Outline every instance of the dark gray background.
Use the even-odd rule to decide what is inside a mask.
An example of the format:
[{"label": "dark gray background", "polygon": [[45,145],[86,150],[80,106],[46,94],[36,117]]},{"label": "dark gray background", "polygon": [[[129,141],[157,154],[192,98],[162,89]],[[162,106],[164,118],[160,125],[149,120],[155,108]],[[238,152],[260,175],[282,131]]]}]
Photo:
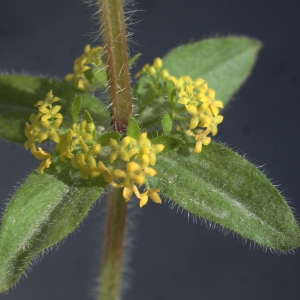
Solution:
[{"label": "dark gray background", "polygon": [[[300,2],[296,0],[251,1],[235,0],[143,0],[136,5],[136,9],[145,10],[135,14],[134,21],[142,21],[130,27],[135,30],[131,47],[131,53],[140,52],[144,53],[137,64],[138,68],[158,56],[162,56],[172,47],[205,37],[224,36],[231,34],[245,35],[260,39],[264,45],[252,75],[225,111],[225,120],[219,127],[218,139],[238,149],[258,165],[263,165],[274,182],[281,183],[280,188],[299,214],[300,210],[299,171],[300,161],[299,104]],[[126,280],[131,282],[132,288],[125,293],[124,299],[144,300],[193,299],[258,299],[300,299],[300,253],[279,256],[259,249],[252,250],[230,234],[226,237],[217,230],[208,230],[205,226],[188,221],[187,216],[170,209],[167,203],[160,206],[150,203],[141,210],[133,203],[135,207],[131,217],[133,225],[133,240],[130,244],[132,259],[127,269]],[[0,0],[0,70],[61,77],[71,71],[74,58],[80,55],[85,44],[92,41],[89,32],[96,29],[89,20],[91,12],[80,1],[64,0],[43,1],[39,0]],[[77,231],[56,248],[28,273],[28,280],[22,279],[15,290],[1,298],[9,300],[42,300],[89,299],[94,288],[99,267],[100,232],[103,206],[98,204]],[[0,167],[1,201],[6,199],[20,180],[39,164],[24,148],[1,140]]]}]

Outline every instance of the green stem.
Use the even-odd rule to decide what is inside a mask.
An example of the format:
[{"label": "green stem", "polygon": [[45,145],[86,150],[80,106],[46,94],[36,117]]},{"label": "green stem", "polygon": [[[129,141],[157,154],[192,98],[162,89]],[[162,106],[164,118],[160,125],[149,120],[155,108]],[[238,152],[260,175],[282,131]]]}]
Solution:
[{"label": "green stem", "polygon": [[[108,81],[108,88],[110,101],[111,115],[111,123],[115,131],[125,134],[132,111],[132,104],[127,44],[126,29],[123,7],[123,0],[98,0],[100,14],[101,30],[105,54],[106,70]],[[122,195],[122,189],[110,188],[108,192],[107,213],[105,227],[101,280],[100,295],[100,300],[119,300],[121,276],[123,245],[124,240],[127,205]]]},{"label": "green stem", "polygon": [[107,70],[106,70],[109,83],[109,89],[111,108],[112,124],[115,130],[120,132],[125,133],[132,110],[131,91],[128,58],[128,53],[125,21],[124,17],[123,4],[123,0],[99,0],[100,16],[102,36],[105,49],[105,53]]},{"label": "green stem", "polygon": [[103,259],[102,263],[100,299],[103,300],[114,300],[119,299],[122,264],[123,241],[124,241],[127,205],[122,195],[122,189],[110,188],[107,206],[103,251]]}]

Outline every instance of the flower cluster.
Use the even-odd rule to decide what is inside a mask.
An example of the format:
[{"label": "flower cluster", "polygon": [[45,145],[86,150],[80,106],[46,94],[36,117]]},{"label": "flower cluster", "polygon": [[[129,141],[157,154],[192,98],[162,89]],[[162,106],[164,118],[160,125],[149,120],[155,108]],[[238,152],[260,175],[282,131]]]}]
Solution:
[{"label": "flower cluster", "polygon": [[[38,159],[43,160],[39,167],[40,172],[43,173],[45,168],[49,167],[52,161],[52,154],[45,151],[40,147],[36,150],[36,143],[40,143],[46,140],[51,140],[56,143],[56,147],[59,151],[60,160],[64,162],[70,162],[73,168],[80,171],[80,176],[84,179],[89,179],[89,177],[96,177],[103,175],[104,179],[114,187],[119,188],[123,188],[123,196],[126,201],[130,199],[133,193],[140,199],[140,207],[144,206],[147,202],[149,197],[156,203],[162,203],[158,192],[161,190],[157,188],[154,189],[150,188],[147,177],[154,177],[157,173],[153,167],[156,163],[156,155],[162,151],[165,146],[161,144],[152,145],[151,141],[147,138],[147,132],[142,133],[138,139],[128,136],[123,137],[121,141],[111,138],[108,147],[109,155],[107,164],[98,158],[103,147],[97,142],[94,123],[87,123],[86,119],[77,124],[73,124],[68,128],[58,131],[59,126],[62,122],[63,116],[58,112],[62,107],[58,105],[53,105],[53,103],[58,101],[59,97],[54,97],[51,90],[46,96],[44,100],[38,101],[35,106],[39,108],[39,112],[30,116],[31,124],[26,124],[25,134],[28,140],[25,143],[25,148],[30,150],[33,155]],[[144,192],[140,193],[138,188],[144,185],[146,187]]]},{"label": "flower cluster", "polygon": [[185,105],[186,111],[192,116],[189,125],[189,134],[195,137],[196,143],[194,153],[200,153],[202,150],[202,145],[208,145],[212,139],[207,136],[211,133],[214,137],[218,132],[217,125],[223,121],[223,116],[219,115],[219,108],[223,108],[223,102],[215,99],[215,91],[209,88],[206,82],[202,78],[198,78],[194,81],[188,76],[182,76],[177,80],[172,80],[178,92],[178,103]]},{"label": "flower cluster", "polygon": [[[163,64],[161,58],[155,58],[152,65],[146,64],[141,71],[137,73],[135,77],[144,75],[150,77],[154,83],[153,86],[154,89],[165,89],[167,85],[161,85],[158,79],[162,80],[164,83],[171,82],[173,85],[177,95],[177,103],[185,106],[186,112],[192,117],[188,117],[189,125],[185,127],[183,121],[183,116],[181,116],[181,109],[177,107],[177,112],[176,110],[176,105],[170,115],[173,116],[173,121],[177,121],[180,120],[180,125],[177,126],[178,129],[182,130],[189,135],[194,137],[196,142],[195,143],[194,153],[200,153],[202,150],[202,145],[208,145],[212,139],[208,135],[216,136],[218,130],[217,127],[223,120],[223,116],[219,115],[219,108],[223,108],[223,102],[215,99],[215,91],[207,86],[209,85],[201,77],[194,80],[189,76],[182,76],[178,78],[169,74],[168,70],[162,68]],[[156,91],[157,96],[163,94],[163,91]]]},{"label": "flower cluster", "polygon": [[73,82],[74,87],[80,89],[84,91],[90,91],[91,87],[89,82],[84,75],[84,72],[92,68],[94,68],[102,65],[101,57],[103,49],[101,46],[91,48],[91,46],[90,45],[86,45],[84,49],[84,54],[74,60],[73,73],[69,74],[66,75],[64,79],[68,82]]},{"label": "flower cluster", "polygon": [[40,147],[36,148],[36,143],[40,143],[47,139],[49,139],[57,143],[61,142],[57,131],[62,122],[63,116],[59,113],[58,113],[62,106],[56,105],[53,106],[53,103],[59,101],[59,97],[54,97],[51,89],[47,94],[44,100],[38,101],[35,105],[39,110],[37,114],[32,113],[29,118],[31,124],[26,123],[25,134],[28,140],[24,144],[26,150],[30,149],[31,153],[39,160],[43,160],[39,167],[40,172],[43,173],[44,169],[49,167],[51,163],[51,159],[52,155],[44,150]]},{"label": "flower cluster", "polygon": [[[147,133],[143,132],[137,140],[128,136],[123,138],[119,144],[116,140],[110,139],[110,146],[113,150],[108,158],[111,164],[118,158],[126,162],[125,170],[117,169],[111,170],[112,178],[116,180],[111,183],[114,187],[123,187],[123,196],[127,202],[131,197],[133,193],[140,199],[140,207],[144,206],[148,202],[148,197],[157,203],[162,203],[158,193],[161,189],[153,189],[149,188],[149,184],[147,181],[147,176],[152,177],[157,174],[156,170],[152,168],[156,163],[156,154],[162,151],[165,146],[161,144],[152,145],[150,140],[147,137]],[[140,194],[136,186],[136,185],[140,186],[145,184],[147,190]]]}]

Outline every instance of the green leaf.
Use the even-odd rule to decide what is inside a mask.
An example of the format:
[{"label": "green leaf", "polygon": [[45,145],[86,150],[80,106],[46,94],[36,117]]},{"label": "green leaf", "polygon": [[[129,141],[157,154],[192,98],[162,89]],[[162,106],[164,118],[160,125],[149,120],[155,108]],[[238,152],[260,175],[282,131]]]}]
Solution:
[{"label": "green leaf", "polygon": [[166,81],[165,83],[168,94],[168,100],[170,104],[170,109],[172,110],[174,109],[177,102],[176,91],[174,84],[170,81]]},{"label": "green leaf", "polygon": [[290,208],[280,193],[258,169],[241,156],[222,145],[213,143],[204,147],[202,152],[197,155],[191,154],[189,150],[181,151],[171,151],[166,155],[159,156],[155,167],[158,173],[155,177],[149,179],[153,186],[161,188],[161,193],[187,211],[206,220],[214,222],[229,229],[243,237],[263,246],[282,251],[287,251],[300,246],[300,231]]},{"label": "green leaf", "polygon": [[194,79],[200,77],[207,81],[208,85],[216,91],[216,98],[221,100],[225,103],[229,101],[232,96],[240,87],[249,75],[254,65],[258,52],[262,46],[260,41],[244,37],[231,36],[224,38],[213,38],[207,39],[194,43],[181,46],[170,51],[163,59],[163,68],[167,69],[171,75],[178,77],[182,75],[188,75]]},{"label": "green leaf", "polygon": [[74,100],[72,107],[73,122],[76,123],[78,122],[78,117],[81,106],[82,100],[83,99],[79,96],[77,96]]},{"label": "green leaf", "polygon": [[110,139],[112,139],[119,140],[122,136],[122,134],[118,132],[110,132],[103,134],[97,139],[97,143],[101,144],[101,146],[108,146],[110,141]]},{"label": "green leaf", "polygon": [[94,123],[93,119],[90,114],[89,111],[85,110],[84,113],[85,119],[88,125],[90,123]]},{"label": "green leaf", "polygon": [[[31,113],[36,113],[37,109],[33,105],[39,100],[44,99],[46,94],[52,89],[54,95],[62,98],[58,105],[62,105],[61,113],[63,114],[64,118],[68,119],[67,115],[65,95],[64,96],[63,82],[52,79],[23,75],[0,75],[0,137],[15,142],[24,143],[26,139],[24,132],[26,122],[29,122],[29,117]],[[109,126],[109,113],[103,103],[101,103],[98,99],[83,91],[75,90],[75,93],[82,98],[82,108],[88,110],[93,116],[95,120],[95,124],[99,126]]]},{"label": "green leaf", "polygon": [[166,113],[162,118],[161,124],[162,126],[163,132],[166,134],[170,133],[172,129],[173,125],[173,123],[169,114],[170,113]]},{"label": "green leaf", "polygon": [[129,62],[129,66],[131,66],[138,60],[141,55],[141,53],[139,53],[135,54],[132,58],[130,58]]},{"label": "green leaf", "polygon": [[89,69],[84,72],[84,74],[86,78],[92,86],[96,86],[101,88],[103,89],[107,88],[107,78],[105,69],[102,65],[100,68],[95,68]]},{"label": "green leaf", "polygon": [[[70,122],[75,123],[74,113],[73,108],[73,103],[76,96],[73,88],[65,81],[62,82],[63,96],[64,100],[65,98],[66,115],[67,115]],[[57,94],[54,95],[57,96]]]},{"label": "green leaf", "polygon": [[90,113],[93,119],[96,126],[99,126],[110,127],[110,114],[107,108],[101,101],[90,94],[82,91],[80,90],[75,90],[78,96],[80,96],[82,99],[81,109],[86,110]]},{"label": "green leaf", "polygon": [[38,253],[62,240],[65,236],[74,231],[77,226],[86,216],[91,206],[102,193],[107,184],[101,176],[92,180],[84,180],[80,178],[79,172],[72,168],[69,164],[58,162],[55,167],[53,163],[43,175],[36,171],[31,174],[15,193],[9,203],[3,216],[0,234],[0,293],[9,289],[12,285],[16,283],[27,267],[29,263]]},{"label": "green leaf", "polygon": [[138,124],[136,120],[135,119],[131,117],[129,120],[127,130],[127,136],[129,136],[135,139],[137,139],[139,138],[141,133],[140,134],[140,129]]}]

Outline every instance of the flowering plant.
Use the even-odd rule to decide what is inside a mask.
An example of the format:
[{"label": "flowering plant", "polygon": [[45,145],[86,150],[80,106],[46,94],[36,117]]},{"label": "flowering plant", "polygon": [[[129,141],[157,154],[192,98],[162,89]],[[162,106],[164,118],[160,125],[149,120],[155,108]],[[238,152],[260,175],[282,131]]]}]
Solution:
[{"label": "flowering plant", "polygon": [[288,251],[299,246],[299,228],[288,205],[278,191],[258,169],[228,147],[210,141],[217,133],[219,124],[224,120],[220,111],[250,73],[261,43],[244,37],[231,37],[205,40],[177,48],[166,55],[163,59],[155,58],[152,64],[147,64],[136,75],[136,84],[131,88],[129,70],[138,55],[128,61],[128,56],[125,25],[121,1],[115,0],[99,1],[104,46],[91,47],[87,44],[82,55],[74,61],[73,73],[66,75],[63,81],[22,75],[1,75],[0,81],[4,87],[0,95],[0,101],[8,107],[1,112],[1,117],[8,120],[10,130],[2,130],[2,137],[11,141],[20,142],[41,162],[38,170],[33,172],[16,192],[9,203],[3,217],[0,235],[0,292],[9,289],[22,275],[30,262],[37,254],[58,242],[77,227],[97,198],[107,190],[108,202],[102,271],[101,299],[118,299],[119,290],[127,203],[135,195],[142,208],[149,199],[159,204],[166,197],[190,213],[223,226],[263,246],[280,251]]}]

